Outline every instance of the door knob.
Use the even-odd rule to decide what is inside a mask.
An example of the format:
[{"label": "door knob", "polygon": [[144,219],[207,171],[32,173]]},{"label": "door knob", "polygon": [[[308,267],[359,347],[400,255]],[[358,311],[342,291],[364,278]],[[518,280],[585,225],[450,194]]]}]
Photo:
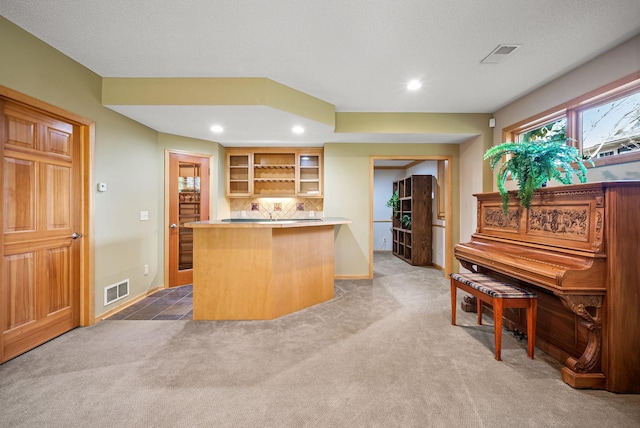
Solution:
[{"label": "door knob", "polygon": [[178,227],[175,223],[173,224],[172,225],[171,223],[170,228],[175,229]]},{"label": "door knob", "polygon": [[83,235],[75,232],[71,235],[72,240],[73,239],[77,239],[83,237]]}]

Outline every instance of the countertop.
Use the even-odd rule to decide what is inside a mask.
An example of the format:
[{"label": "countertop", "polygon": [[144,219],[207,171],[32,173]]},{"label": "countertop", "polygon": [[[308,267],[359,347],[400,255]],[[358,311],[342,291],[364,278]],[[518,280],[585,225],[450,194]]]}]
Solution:
[{"label": "countertop", "polygon": [[276,220],[262,219],[251,219],[245,218],[201,221],[187,223],[183,226],[191,228],[284,228],[307,227],[312,227],[332,225],[348,224],[352,223],[350,219],[339,217],[325,217],[314,219],[280,219]]}]

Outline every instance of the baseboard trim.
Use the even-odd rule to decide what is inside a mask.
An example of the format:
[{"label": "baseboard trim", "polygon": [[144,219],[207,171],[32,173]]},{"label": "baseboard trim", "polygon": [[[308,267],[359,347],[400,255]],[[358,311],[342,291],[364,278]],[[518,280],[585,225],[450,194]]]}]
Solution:
[{"label": "baseboard trim", "polygon": [[94,323],[101,321],[121,311],[145,298],[154,293],[162,289],[168,288],[162,285],[148,290],[144,293],[110,310],[95,317]]},{"label": "baseboard trim", "polygon": [[366,280],[370,279],[368,275],[334,275],[334,279],[345,280]]}]

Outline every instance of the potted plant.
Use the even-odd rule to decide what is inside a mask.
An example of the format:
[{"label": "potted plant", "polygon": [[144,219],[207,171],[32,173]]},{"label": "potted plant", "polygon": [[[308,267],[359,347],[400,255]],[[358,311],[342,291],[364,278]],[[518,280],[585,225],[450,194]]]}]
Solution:
[{"label": "potted plant", "polygon": [[[527,138],[521,143],[506,142],[490,148],[484,155],[484,159],[488,160],[493,172],[501,161],[502,163],[496,174],[497,186],[501,196],[503,212],[507,215],[508,211],[509,194],[505,187],[505,183],[509,175],[517,181],[518,189],[517,197],[523,207],[529,208],[531,199],[535,190],[544,186],[552,178],[564,184],[572,184],[574,172],[581,183],[586,182],[586,169],[583,159],[576,148],[567,144],[569,140],[565,138],[553,138],[553,134],[531,139]],[[589,161],[593,166],[593,161]]]},{"label": "potted plant", "polygon": [[395,190],[393,193],[391,198],[387,201],[386,205],[387,207],[391,207],[393,211],[393,217],[397,217],[397,216],[399,212],[399,191]]},{"label": "potted plant", "polygon": [[406,215],[403,215],[400,221],[404,229],[411,229],[412,220],[410,215],[404,214]]}]

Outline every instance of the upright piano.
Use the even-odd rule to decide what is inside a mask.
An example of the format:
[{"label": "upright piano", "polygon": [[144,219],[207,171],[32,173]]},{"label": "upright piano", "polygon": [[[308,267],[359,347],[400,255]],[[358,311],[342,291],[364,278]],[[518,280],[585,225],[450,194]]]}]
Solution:
[{"label": "upright piano", "polygon": [[[500,193],[477,193],[477,228],[470,242],[457,244],[453,252],[463,267],[471,271],[485,274],[538,293],[538,308],[536,346],[565,365],[560,372],[563,381],[575,388],[603,389],[623,393],[640,393],[640,181],[615,181],[542,188],[535,193],[529,209],[522,208],[512,191],[507,215],[502,211]],[[526,318],[523,310],[513,309],[505,312],[505,325],[525,332]]]}]

